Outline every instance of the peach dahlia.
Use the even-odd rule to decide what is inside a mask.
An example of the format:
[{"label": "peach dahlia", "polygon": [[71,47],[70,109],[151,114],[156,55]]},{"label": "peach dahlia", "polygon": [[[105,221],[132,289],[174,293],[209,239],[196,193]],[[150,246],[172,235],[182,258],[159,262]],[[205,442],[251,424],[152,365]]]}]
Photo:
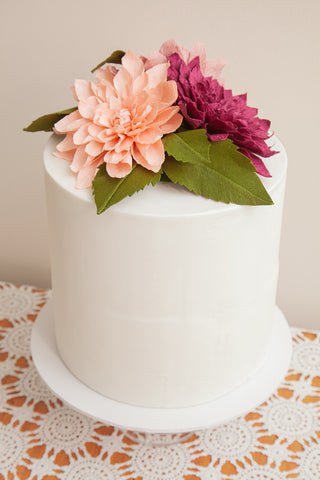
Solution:
[{"label": "peach dahlia", "polygon": [[77,173],[77,188],[90,188],[99,166],[105,162],[107,173],[112,177],[122,178],[131,172],[133,161],[154,172],[159,172],[165,159],[164,147],[161,140],[162,136],[178,129],[182,121],[182,117],[179,113],[179,106],[174,105],[178,95],[176,82],[167,80],[168,63],[161,63],[146,70],[143,60],[129,50],[122,59],[122,65],[118,71],[113,65],[98,69],[95,73],[96,82],[84,80],[75,80],[73,91],[78,104],[78,109],[58,121],[53,128],[57,134],[65,134],[65,138],[57,145],[55,155],[71,162],[71,170]]}]

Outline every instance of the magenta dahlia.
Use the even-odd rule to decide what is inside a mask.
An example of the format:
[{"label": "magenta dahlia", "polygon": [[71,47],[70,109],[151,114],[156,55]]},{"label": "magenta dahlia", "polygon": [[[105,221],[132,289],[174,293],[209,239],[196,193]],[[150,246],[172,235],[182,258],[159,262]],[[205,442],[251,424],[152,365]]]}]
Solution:
[{"label": "magenta dahlia", "polygon": [[168,79],[173,80],[177,83],[178,93],[177,102],[186,121],[192,128],[197,129],[202,128],[206,130],[208,138],[213,141],[223,140],[229,137],[238,147],[239,151],[249,158],[260,175],[271,176],[260,157],[269,157],[275,153],[266,143],[270,121],[257,117],[258,109],[247,106],[247,94],[233,96],[231,90],[225,89],[217,80],[210,77],[204,77],[200,69],[199,57],[194,58],[187,65],[178,54],[174,53],[169,58],[170,66],[168,72]]}]

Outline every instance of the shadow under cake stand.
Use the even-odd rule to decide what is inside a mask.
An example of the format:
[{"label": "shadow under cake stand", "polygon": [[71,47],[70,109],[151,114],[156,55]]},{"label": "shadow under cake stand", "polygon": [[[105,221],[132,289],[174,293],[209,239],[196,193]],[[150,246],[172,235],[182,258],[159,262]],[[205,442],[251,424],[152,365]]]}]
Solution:
[{"label": "shadow under cake stand", "polygon": [[265,362],[255,373],[252,377],[230,392],[212,401],[197,406],[178,408],[150,408],[134,406],[110,399],[92,390],[75,377],[65,365],[59,355],[55,340],[53,320],[53,300],[50,299],[39,314],[33,327],[31,339],[31,350],[34,363],[39,374],[54,394],[76,410],[88,415],[102,422],[111,424],[121,429],[149,434],[175,434],[200,430],[210,428],[229,421],[234,418],[247,413],[267,399],[279,385],[287,373],[290,363],[292,351],[292,344],[290,328],[282,312],[277,308],[270,346]]}]

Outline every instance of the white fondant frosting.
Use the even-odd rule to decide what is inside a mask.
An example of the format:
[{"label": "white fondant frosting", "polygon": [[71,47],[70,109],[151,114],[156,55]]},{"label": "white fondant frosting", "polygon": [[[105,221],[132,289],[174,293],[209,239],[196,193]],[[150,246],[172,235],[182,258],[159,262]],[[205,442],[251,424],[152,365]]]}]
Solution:
[{"label": "white fondant frosting", "polygon": [[271,206],[247,206],[229,205],[202,198],[176,185],[164,183],[150,186],[113,206],[98,217],[91,190],[76,190],[76,180],[67,162],[52,156],[58,138],[52,136],[47,144],[44,157],[50,240],[56,340],[60,355],[71,372],[95,391],[121,402],[150,407],[183,407],[207,402],[230,391],[254,373],[264,360],[272,332],[278,272],[278,258],[283,200],[286,172],[286,154],[280,142],[273,138],[274,148],[279,152],[265,162],[272,176],[262,180],[274,202]]}]

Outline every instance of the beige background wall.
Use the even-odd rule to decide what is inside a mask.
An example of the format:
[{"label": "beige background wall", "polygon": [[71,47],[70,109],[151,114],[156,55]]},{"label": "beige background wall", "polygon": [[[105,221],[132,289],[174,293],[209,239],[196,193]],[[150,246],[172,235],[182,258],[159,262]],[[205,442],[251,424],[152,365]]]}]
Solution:
[{"label": "beige background wall", "polygon": [[182,45],[190,47],[200,39],[207,45],[208,58],[223,57],[228,62],[225,70],[226,86],[236,93],[247,91],[249,105],[259,107],[260,116],[271,119],[273,128],[286,147],[289,158],[289,167],[281,249],[278,302],[292,325],[320,328],[320,223],[319,219],[320,193],[320,126],[319,113],[320,67],[319,0],[263,0],[196,0],[133,1],[81,0],[0,0],[1,86],[1,115],[0,208],[1,224],[0,247],[0,279],[46,287],[50,285],[50,278],[44,198],[42,163],[42,150],[47,137],[45,133],[33,134],[23,133],[22,128],[39,115],[72,106],[73,100],[69,87],[75,78],[89,78],[89,70],[116,48],[129,49],[144,55],[157,48],[167,39],[173,37]]}]

